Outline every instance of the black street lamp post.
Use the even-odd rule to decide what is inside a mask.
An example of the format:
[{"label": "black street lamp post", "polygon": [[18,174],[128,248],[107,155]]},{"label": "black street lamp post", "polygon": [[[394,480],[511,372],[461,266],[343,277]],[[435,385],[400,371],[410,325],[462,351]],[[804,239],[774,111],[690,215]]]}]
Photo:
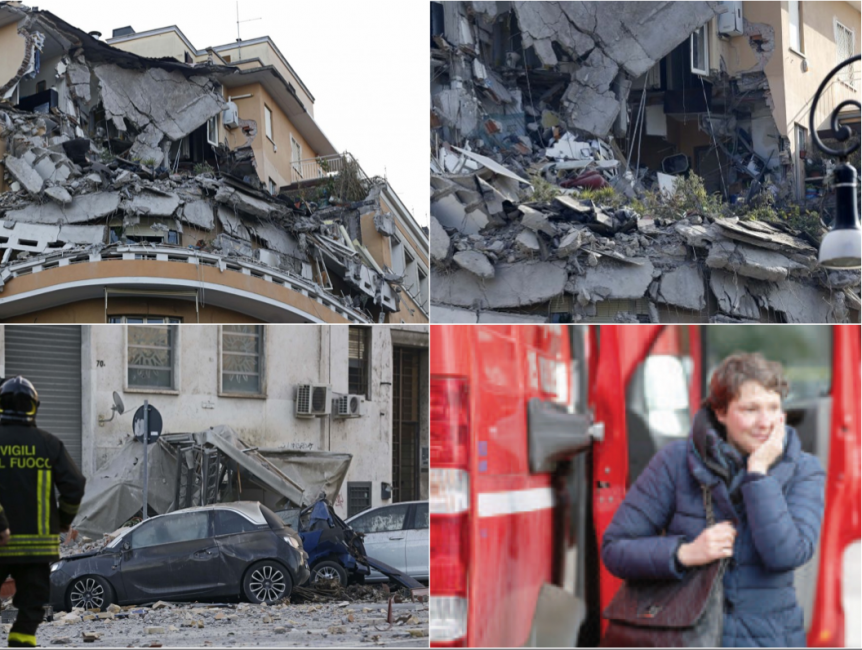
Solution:
[{"label": "black street lamp post", "polygon": [[[862,265],[862,232],[859,221],[857,170],[847,162],[849,156],[861,147],[858,140],[847,149],[832,149],[822,142],[815,127],[815,113],[818,101],[828,82],[843,68],[860,61],[860,54],[847,59],[835,67],[821,83],[814,97],[809,117],[809,126],[814,144],[826,154],[838,157],[841,161],[834,171],[836,194],[836,214],[833,228],[826,234],[821,243],[818,262],[824,267],[834,269],[859,269]],[[852,134],[849,127],[838,123],[839,112],[846,106],[860,107],[860,101],[856,99],[842,101],[833,111],[830,120],[830,125],[836,139],[841,142],[848,140]]]}]

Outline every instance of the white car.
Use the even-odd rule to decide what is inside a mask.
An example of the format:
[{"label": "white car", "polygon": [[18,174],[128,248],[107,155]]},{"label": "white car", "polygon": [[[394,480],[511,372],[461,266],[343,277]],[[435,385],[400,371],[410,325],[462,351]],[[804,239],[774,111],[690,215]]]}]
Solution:
[{"label": "white car", "polygon": [[[425,581],[429,580],[429,507],[427,501],[413,501],[381,506],[366,510],[346,520],[347,524],[356,531],[364,534],[364,544],[367,555],[399,569],[415,579]],[[387,577],[373,569],[365,581],[385,581]]]}]

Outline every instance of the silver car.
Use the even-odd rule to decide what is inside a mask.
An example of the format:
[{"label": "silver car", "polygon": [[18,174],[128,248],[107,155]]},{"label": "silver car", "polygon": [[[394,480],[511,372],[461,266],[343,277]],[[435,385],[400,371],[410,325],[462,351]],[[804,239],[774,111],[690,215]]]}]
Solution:
[{"label": "silver car", "polygon": [[[381,506],[366,510],[346,520],[347,524],[356,531],[364,534],[364,543],[367,555],[399,569],[415,579],[425,581],[429,580],[429,509],[427,501],[413,501]],[[366,582],[387,580],[386,576],[373,569],[370,575],[365,578]]]}]

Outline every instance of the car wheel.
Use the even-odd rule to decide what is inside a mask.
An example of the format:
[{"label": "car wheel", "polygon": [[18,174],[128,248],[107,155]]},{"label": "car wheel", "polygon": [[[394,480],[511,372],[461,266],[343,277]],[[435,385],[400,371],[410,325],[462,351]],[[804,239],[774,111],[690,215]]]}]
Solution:
[{"label": "car wheel", "polygon": [[66,600],[66,608],[70,611],[76,606],[86,610],[97,609],[104,611],[114,600],[113,590],[110,584],[105,578],[95,575],[90,575],[77,578],[72,581],[67,591]]},{"label": "car wheel", "polygon": [[344,567],[339,563],[332,561],[324,561],[319,563],[312,569],[310,582],[314,583],[323,580],[337,579],[342,587],[347,585],[347,573]]},{"label": "car wheel", "polygon": [[291,577],[286,569],[276,561],[262,561],[254,564],[247,570],[243,582],[243,594],[252,603],[263,603],[272,604],[290,595],[293,586]]}]

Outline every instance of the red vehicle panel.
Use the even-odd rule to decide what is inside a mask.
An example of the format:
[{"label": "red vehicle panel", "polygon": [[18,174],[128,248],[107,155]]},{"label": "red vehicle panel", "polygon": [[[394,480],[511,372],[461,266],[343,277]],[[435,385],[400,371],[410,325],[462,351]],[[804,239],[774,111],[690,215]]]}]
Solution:
[{"label": "red vehicle panel", "polygon": [[[537,621],[546,613],[541,594],[548,585],[564,586],[559,558],[576,546],[579,577],[573,600],[587,606],[550,617],[571,618],[581,631],[563,645],[596,644],[604,627],[599,617],[620,584],[601,564],[597,548],[637,469],[631,450],[638,423],[632,414],[631,390],[649,357],[672,356],[685,368],[684,402],[691,416],[699,409],[706,378],[707,346],[704,326],[622,325],[594,326],[436,326],[431,327],[432,432],[431,437],[431,617],[433,646],[509,646],[536,642]],[[826,330],[831,336],[831,385],[818,400],[827,400],[827,406],[800,407],[798,417],[808,417],[809,436],[818,436],[816,409],[831,408],[831,429],[822,433],[829,445],[827,501],[818,567],[811,577],[817,588],[811,598],[810,646],[843,645],[844,616],[841,599],[841,559],[846,546],[860,539],[860,326],[833,326]],[[587,422],[586,405],[604,429],[591,428],[584,456],[578,461],[556,459],[550,466],[536,467],[534,440],[544,434],[552,447]],[[531,421],[537,403],[549,416]],[[560,484],[567,477],[574,480],[567,494]],[[573,455],[585,450],[572,442]],[[570,530],[567,516],[579,523]]]}]

